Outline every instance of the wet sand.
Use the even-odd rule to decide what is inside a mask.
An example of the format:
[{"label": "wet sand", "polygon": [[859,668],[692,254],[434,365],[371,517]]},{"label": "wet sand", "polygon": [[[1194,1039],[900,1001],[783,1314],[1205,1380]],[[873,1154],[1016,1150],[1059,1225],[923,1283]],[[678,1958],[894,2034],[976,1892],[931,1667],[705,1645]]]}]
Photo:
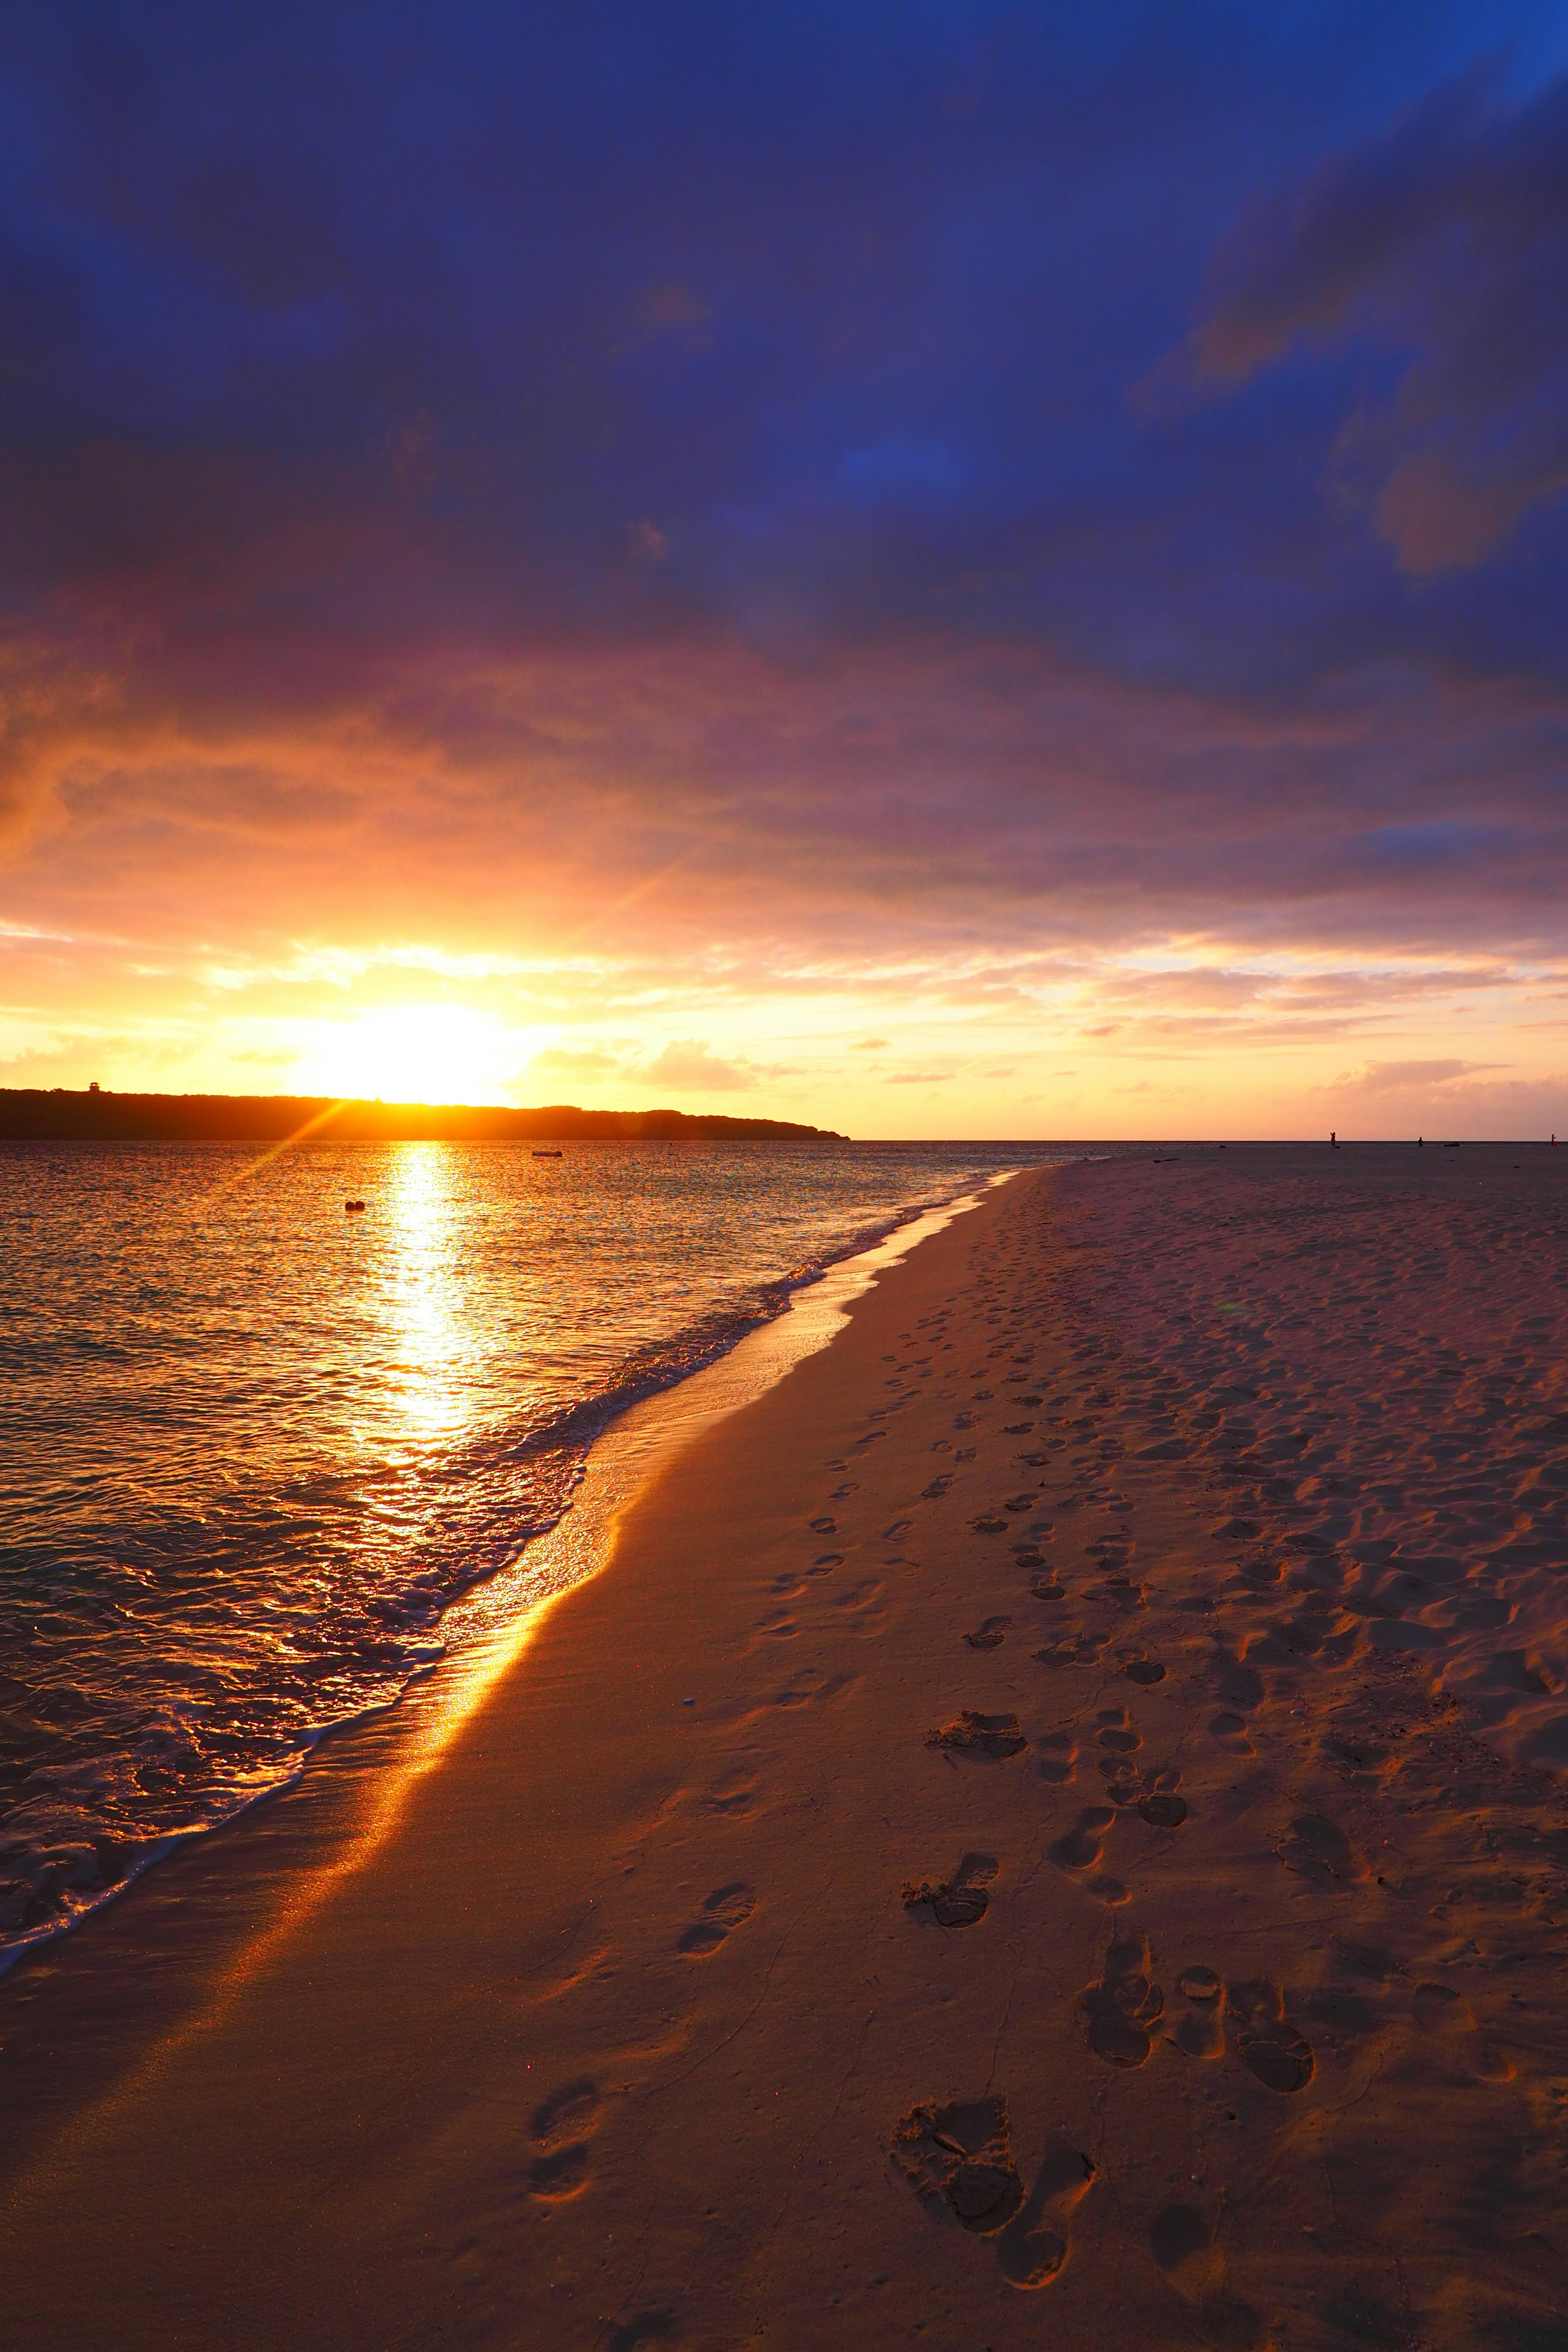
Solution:
[{"label": "wet sand", "polygon": [[608,1566],[543,1612],[527,1646],[415,1773],[395,1723],[374,1727],[254,1823],[153,1874],[84,1933],[0,1985],[0,2084],[8,2147],[0,2252],[9,2341],[24,2347],[852,2346],[1558,2347],[1567,2339],[1568,1599],[1568,1365],[1563,1343],[1568,1154],[1467,1149],[1189,1152],[1016,1179],[881,1279],[833,1344],[666,1465],[624,1517]]}]

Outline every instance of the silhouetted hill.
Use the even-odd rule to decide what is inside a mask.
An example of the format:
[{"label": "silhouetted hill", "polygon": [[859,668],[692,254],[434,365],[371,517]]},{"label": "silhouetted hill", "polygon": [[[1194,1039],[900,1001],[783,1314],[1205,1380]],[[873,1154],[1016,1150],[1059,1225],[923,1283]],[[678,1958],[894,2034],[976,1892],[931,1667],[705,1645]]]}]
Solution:
[{"label": "silhouetted hill", "polygon": [[699,1140],[847,1140],[831,1129],[758,1118],[681,1114],[676,1110],[603,1111],[562,1105],[530,1109],[268,1096],[116,1094],[105,1091],[0,1089],[0,1140],[277,1142],[294,1138],[335,1142],[384,1142],[409,1140],[557,1142],[599,1139]]}]

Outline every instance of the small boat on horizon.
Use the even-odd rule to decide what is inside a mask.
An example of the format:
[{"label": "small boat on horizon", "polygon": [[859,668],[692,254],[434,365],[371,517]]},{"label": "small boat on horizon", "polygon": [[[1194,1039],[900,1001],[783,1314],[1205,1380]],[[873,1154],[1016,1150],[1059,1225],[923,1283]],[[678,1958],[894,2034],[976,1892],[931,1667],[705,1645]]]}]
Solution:
[{"label": "small boat on horizon", "polygon": [[548,1159],[560,1160],[563,1158],[563,1152],[558,1149],[548,1149],[541,1150],[535,1149],[531,1155],[536,1159]]}]

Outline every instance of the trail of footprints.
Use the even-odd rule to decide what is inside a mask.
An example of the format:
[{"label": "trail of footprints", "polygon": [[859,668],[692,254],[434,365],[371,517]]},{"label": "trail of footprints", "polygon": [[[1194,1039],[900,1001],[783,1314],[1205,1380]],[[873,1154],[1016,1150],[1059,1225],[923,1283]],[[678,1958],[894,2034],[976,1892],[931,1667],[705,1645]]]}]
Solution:
[{"label": "trail of footprints", "polygon": [[[1047,1675],[1089,1665],[1101,1674],[1099,1703],[1031,1742],[1016,1712],[965,1706],[925,1738],[951,1769],[1007,1762],[1033,1748],[1032,1768],[1046,1788],[1065,1788],[1090,1770],[1102,1785],[1047,1848],[1048,1861],[1104,1905],[1110,1931],[1100,1975],[1075,2004],[1089,2053],[1110,2069],[1138,2070],[1165,2043],[1189,2062],[1235,2064],[1281,2101],[1306,2092],[1318,2073],[1315,2053],[1269,1977],[1228,1979],[1207,1958],[1194,1958],[1163,1986],[1146,1933],[1115,1922],[1130,1901],[1128,1886],[1105,1868],[1106,1851],[1130,1814],[1167,1846],[1188,1819],[1188,1802],[1174,1762],[1147,1756],[1134,1710],[1169,1675],[1137,1633],[1149,1599],[1136,1574],[1131,1502],[1118,1482],[1122,1440],[1102,1433],[1104,1339],[1076,1346],[1078,1389],[1040,1381],[1020,1327],[1047,1302],[1041,1275],[1032,1294],[1016,1264],[997,1264],[987,1319],[1019,1335],[1000,1334],[981,1370],[959,1370],[949,1307],[927,1318],[886,1361],[891,1402],[875,1409],[879,1419],[921,1395],[952,1408],[952,1433],[932,1442],[939,1463],[920,1500],[941,1505],[982,1449],[955,1440],[971,1432],[1029,1442],[1015,1458],[1033,1480],[967,1517],[973,1533],[1006,1550],[1022,1581],[1020,1602],[1047,1611],[1043,1641],[1027,1654]],[[918,2196],[970,2234],[992,2241],[1003,2276],[1020,2290],[1048,2286],[1068,2260],[1070,2215],[1096,2178],[1089,2158],[1060,2142],[1026,2186],[1014,2160],[1006,2098],[991,2095],[965,2103],[917,2103],[893,2127],[890,2154]],[[1199,2309],[1209,2341],[1255,2342],[1256,2315],[1232,2299],[1210,2228],[1193,2208],[1173,2203],[1153,2219],[1149,2245],[1177,2293]],[[779,1604],[757,1631],[781,1640],[798,1630],[796,1608],[847,1563],[837,1513],[861,1490],[852,1470],[885,1433],[872,1426],[827,1468],[842,1475],[807,1531],[826,1547],[774,1587]],[[982,1933],[1003,1866],[996,1854],[966,1852],[946,1874],[906,1882],[900,1898],[912,1927],[931,1934]],[[1410,2016],[1427,2046],[1463,2080],[1501,2082],[1514,2070],[1484,2039],[1470,2006],[1449,1986],[1418,1984]],[[1302,1811],[1277,1846],[1281,1865],[1320,1886],[1365,1878],[1369,1867],[1342,1830],[1323,1815]],[[1241,1761],[1256,1754],[1249,1718],[1266,1696],[1261,1678],[1216,1640],[1210,1685],[1222,1703],[1205,1723],[1215,1752]],[[751,1890],[739,1883],[715,1890],[679,1942],[693,1959],[715,1952],[753,1908]],[[1000,1610],[959,1631],[960,1652],[994,1653],[1038,1622]],[[567,2194],[587,2160],[583,2135],[542,2153],[540,2194]],[[843,1687],[847,1678],[805,1674],[777,1696],[786,1706]],[[1051,1550],[1074,1530],[1081,1536],[1082,1574],[1068,1584]],[[1364,1775],[1383,1769],[1382,1750],[1351,1740],[1341,1763]],[[847,1614],[875,1604],[883,1588],[872,1579],[834,1595]],[[1204,1589],[1175,1601],[1214,1632],[1214,1594]],[[1279,1579],[1279,1567],[1254,1558],[1241,1573],[1263,1591]],[[916,1522],[905,1517],[879,1530],[889,1543],[907,1538]]]},{"label": "trail of footprints", "polygon": [[[1105,1905],[1110,1937],[1099,1978],[1077,1995],[1076,2012],[1089,2054],[1107,2068],[1136,2073],[1164,2045],[1185,2060],[1242,2073],[1272,2105],[1310,2095],[1320,2061],[1279,1984],[1267,1975],[1226,1975],[1212,1955],[1169,1956],[1162,1970],[1144,1932],[1125,1922],[1128,1888],[1105,1869],[1107,1852],[1136,1836],[1130,1815],[1170,1850],[1189,1806],[1174,1760],[1145,1754],[1138,1706],[1169,1675],[1138,1632],[1150,1598],[1137,1574],[1131,1503],[1121,1486],[1124,1443],[1101,1419],[1115,1402],[1147,1461],[1183,1463],[1204,1440],[1205,1423],[1176,1429],[1177,1375],[1157,1365],[1119,1367],[1120,1400],[1103,1383],[1121,1345],[1104,1325],[1066,1336],[1061,1375],[1041,1381],[1023,1342],[1031,1313],[1058,1325],[1077,1310],[1059,1266],[1031,1270],[996,1250],[980,1309],[998,1333],[983,1369],[960,1379],[945,1311],[909,1336],[906,1358],[937,1367],[952,1410],[952,1434],[934,1441],[942,1465],[921,1495],[928,1506],[952,1495],[975,1537],[1010,1554],[1029,1599],[955,1631],[957,1657],[1027,1639],[1031,1601],[1050,1612],[1031,1658],[1050,1676],[1077,1666],[1097,1669],[1100,1691],[1070,1722],[1034,1739],[1030,1769],[1056,1790],[1093,1773],[1101,1781],[1047,1848],[1049,1861]],[[1277,1744],[1289,1678],[1276,1694],[1272,1727],[1263,1676],[1235,1654],[1254,1605],[1278,1609],[1289,1590],[1299,1613],[1257,1650],[1289,1675],[1342,1664],[1357,1637],[1335,1596],[1343,1570],[1310,1558],[1289,1575],[1265,1533],[1268,1482],[1240,1458],[1206,1482],[1251,1486],[1212,1538],[1236,1549],[1187,1592],[1160,1596],[1212,1643],[1204,1678],[1212,1698],[1193,1730],[1236,1771],[1250,1769],[1264,1728]],[[919,2197],[963,2230],[993,2242],[1004,2276],[1019,2287],[1047,2286],[1068,2259],[1068,2216],[1095,2177],[1087,2156],[1058,2146],[1026,2189],[1013,2158],[1007,2101],[913,2105],[893,2128],[890,2155]],[[1399,1717],[1422,1717],[1426,1702],[1364,1682],[1347,1696],[1327,1691],[1319,1762],[1350,1789],[1379,1788],[1402,1764],[1418,1806],[1426,1790],[1470,1775],[1484,1788],[1500,1768],[1457,1735],[1449,1757],[1431,1739],[1417,1778]],[[1339,1945],[1342,1969],[1389,1990],[1405,1976],[1405,2044],[1412,2059],[1462,2083],[1505,2084],[1515,2073],[1459,1990],[1352,1938]],[[1191,2203],[1171,2201],[1148,2224],[1149,2252],[1210,2343],[1251,2347],[1268,2334],[1258,2315],[1233,2296],[1212,2223]],[[995,1855],[963,1854],[948,1878],[922,1878],[901,1888],[907,1917],[921,1932],[982,1936],[1004,1867]],[[1301,1802],[1274,1843],[1280,1865],[1319,1890],[1369,1885],[1376,1871],[1340,1824]],[[948,1769],[1007,1766],[1032,1747],[1017,1716],[967,1706],[926,1737]],[[962,1466],[996,1433],[1026,1444],[1013,1458],[1035,1483],[988,1503],[956,1493]],[[1380,2005],[1327,1984],[1306,2000],[1306,2016],[1337,2034],[1365,2030]],[[1500,1822],[1505,1850],[1551,1858],[1542,1833]],[[1051,1561],[1054,1549],[1080,1549],[1083,1572],[1069,1581]],[[1257,1443],[1244,1409],[1255,1391],[1237,1386],[1237,1443]],[[1478,1828],[1466,1852],[1494,1853]],[[1217,1424],[1231,1391],[1215,1390]],[[1197,1484],[1197,1471],[1176,1470],[1178,1485]]]},{"label": "trail of footprints", "polygon": [[[1095,2178],[1090,2159],[1065,2144],[1053,2147],[1027,2191],[1013,2159],[1006,2099],[990,2096],[964,2103],[920,2102],[894,2126],[890,2153],[914,2191],[973,2234],[994,2240],[1003,2276],[1021,2290],[1048,2285],[1068,2259],[1068,2217]],[[1205,1960],[1183,1969],[1168,2007],[1145,1932],[1131,1926],[1112,1933],[1100,1979],[1077,1997],[1089,2052],[1110,2067],[1136,2070],[1163,2041],[1191,2060],[1213,2063],[1233,2054],[1264,2087],[1284,2098],[1304,2090],[1316,2072],[1308,2040],[1285,2016],[1281,1990],[1266,1977],[1229,1983]],[[1036,1771],[1047,1786],[1072,1782],[1088,1747],[1104,1790],[1047,1849],[1050,1862],[1083,1884],[1112,1914],[1128,1901],[1128,1888],[1102,1868],[1106,1844],[1121,1813],[1134,1811],[1148,1829],[1167,1834],[1179,1831],[1189,1812],[1174,1764],[1148,1761],[1130,1706],[1106,1696],[1087,1729],[1053,1729],[1036,1741]],[[1064,1499],[1068,1512],[1090,1500],[1117,1520],[1083,1547],[1092,1577],[1081,1598],[1110,1622],[1060,1631],[1030,1654],[1046,1669],[1097,1664],[1141,1694],[1166,1681],[1166,1664],[1116,1633],[1147,1606],[1143,1588],[1130,1572],[1133,1551],[1126,1498],[1107,1483],[1121,1448],[1104,1448],[1085,1492]],[[1152,2250],[1178,2289],[1201,2273],[1207,2317],[1238,2342],[1251,2342],[1254,2315],[1223,2293],[1223,2267],[1200,2216],[1173,2206],[1155,2219]],[[969,1517],[970,1528],[987,1539],[1013,1533],[1012,1556],[1035,1603],[1060,1608],[1068,1590],[1043,1548],[1055,1535],[1037,1483]],[[1001,1864],[993,1853],[966,1853],[947,1876],[906,1882],[900,1897],[910,1919],[936,1933],[973,1930],[984,1922]],[[1005,1761],[1030,1746],[1017,1714],[965,1707],[926,1738],[948,1759]],[[1293,1824],[1281,1861],[1308,1874],[1348,1874],[1352,1849],[1333,1824],[1305,1815]],[[994,1652],[1016,1632],[1015,1616],[997,1611],[961,1634],[969,1651]],[[1245,1714],[1226,1706],[1209,1727],[1221,1751],[1251,1754]],[[1434,1997],[1425,2010],[1433,2035],[1475,2040],[1473,2017],[1453,2018]],[[979,1387],[953,1419],[956,1429],[974,1428],[995,1391]],[[957,1470],[944,1468],[923,1489],[922,1501],[938,1502],[952,1488]],[[942,1341],[948,1317],[936,1316],[923,1333],[926,1364]],[[1037,1473],[1056,1464],[1061,1439],[1024,1458]],[[1039,1424],[1034,1419],[1002,1423],[1004,1436],[1033,1438]],[[1013,1381],[1026,1381],[1031,1349],[1014,1351]],[[1034,1389],[1012,1402],[1037,1412],[1047,1398]],[[810,1523],[814,1534],[837,1533],[826,1516]],[[977,1458],[973,1445],[953,1454],[954,1464]],[[1254,1703],[1259,1692],[1238,1688],[1232,1696]],[[910,1531],[907,1520],[884,1532],[897,1538]],[[836,1502],[854,1493],[853,1483],[835,1491]]]}]

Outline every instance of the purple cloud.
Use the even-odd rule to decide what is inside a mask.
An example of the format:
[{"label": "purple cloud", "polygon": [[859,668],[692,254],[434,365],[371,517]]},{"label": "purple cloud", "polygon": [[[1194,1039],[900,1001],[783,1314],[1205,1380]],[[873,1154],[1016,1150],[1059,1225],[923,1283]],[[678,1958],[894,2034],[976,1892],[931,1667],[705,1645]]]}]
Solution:
[{"label": "purple cloud", "polygon": [[1293,359],[1357,344],[1394,362],[1375,369],[1343,424],[1333,455],[1334,480],[1347,495],[1364,500],[1405,571],[1422,576],[1485,561],[1532,509],[1554,503],[1568,485],[1568,73],[1518,104],[1507,101],[1489,62],[1444,84],[1410,107],[1388,130],[1329,157],[1247,209],[1216,254],[1205,308],[1174,363],[1156,373],[1155,397],[1231,389]]}]

